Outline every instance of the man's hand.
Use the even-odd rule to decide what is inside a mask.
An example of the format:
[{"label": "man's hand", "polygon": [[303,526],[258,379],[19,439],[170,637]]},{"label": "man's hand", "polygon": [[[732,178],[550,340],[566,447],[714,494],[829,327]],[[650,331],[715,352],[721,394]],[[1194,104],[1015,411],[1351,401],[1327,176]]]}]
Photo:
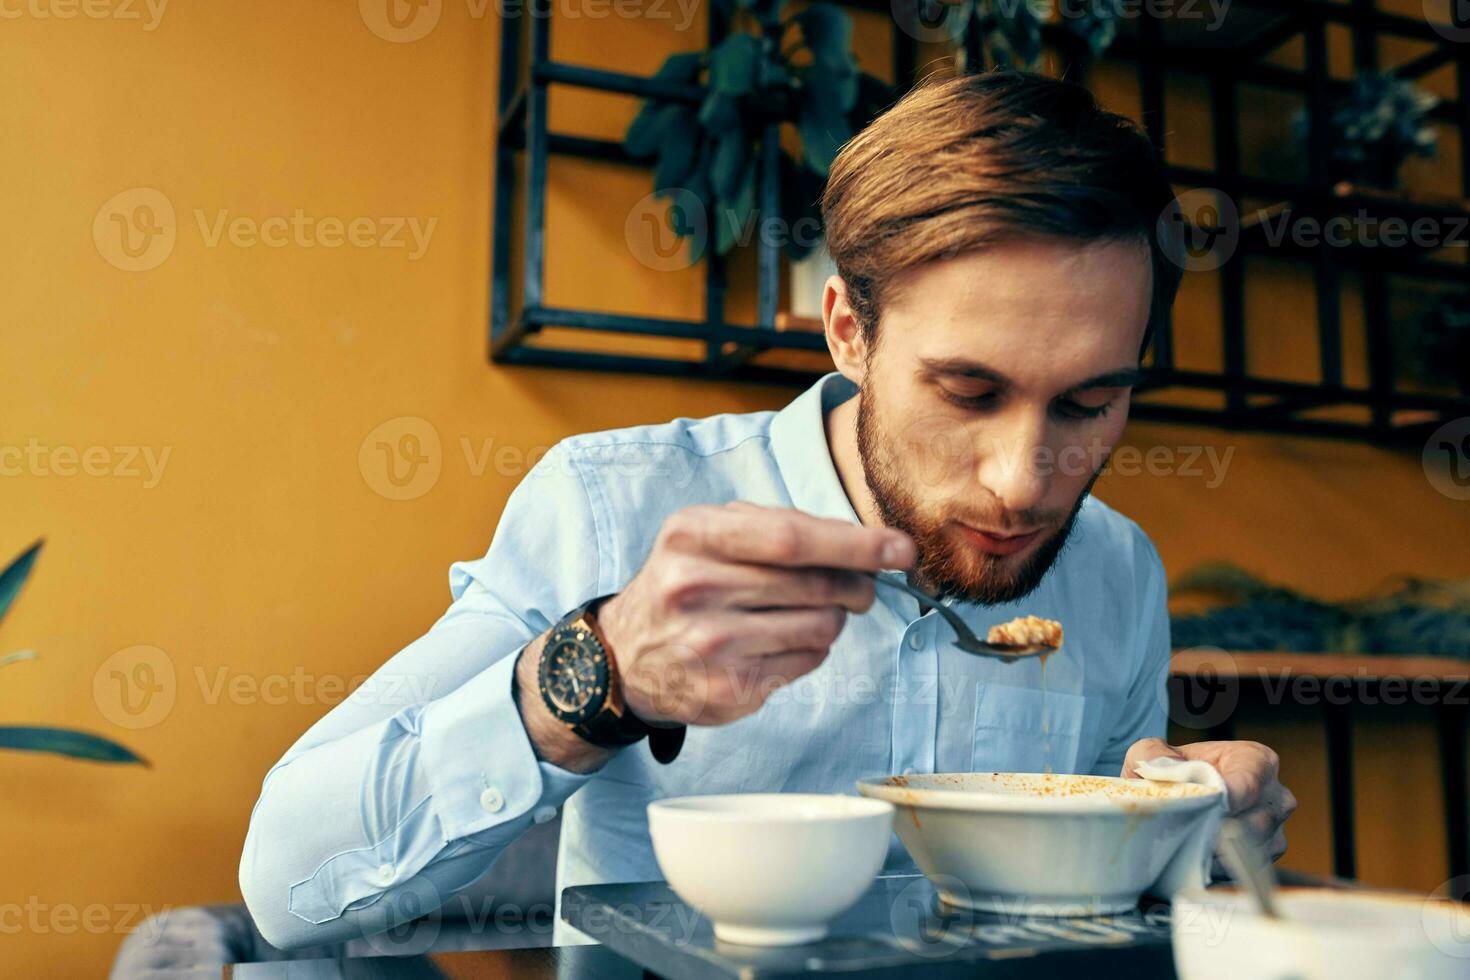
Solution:
[{"label": "man's hand", "polygon": [[1231,815],[1242,819],[1268,850],[1274,862],[1287,850],[1284,823],[1297,808],[1298,800],[1279,780],[1279,757],[1272,749],[1260,743],[1249,741],[1212,741],[1173,746],[1158,738],[1148,738],[1135,743],[1127,753],[1122,774],[1126,778],[1138,778],[1135,764],[1163,757],[1187,760],[1202,760],[1214,766],[1226,783]]},{"label": "man's hand", "polygon": [[[818,667],[843,628],[848,612],[865,612],[874,602],[875,581],[855,570],[906,569],[917,559],[914,543],[904,532],[812,516],[795,510],[736,502],[724,505],[695,505],[667,517],[642,568],[621,592],[598,608],[597,623],[612,650],[625,702],[644,721],[723,725],[755,712],[778,687]],[[527,646],[517,666],[520,710],[538,757],[566,769],[587,773],[605,764],[612,754],[582,741],[547,711],[538,692],[537,669],[545,635]]]},{"label": "man's hand", "polygon": [[798,511],[739,502],[718,506],[702,505],[682,509],[667,518],[643,567],[623,591],[600,608],[597,620],[615,654],[626,703],[642,719],[701,725],[726,724],[755,712],[776,688],[818,667],[841,631],[849,612],[865,612],[874,602],[875,581],[855,572],[909,567],[917,557],[913,541],[903,532],[817,517]]}]

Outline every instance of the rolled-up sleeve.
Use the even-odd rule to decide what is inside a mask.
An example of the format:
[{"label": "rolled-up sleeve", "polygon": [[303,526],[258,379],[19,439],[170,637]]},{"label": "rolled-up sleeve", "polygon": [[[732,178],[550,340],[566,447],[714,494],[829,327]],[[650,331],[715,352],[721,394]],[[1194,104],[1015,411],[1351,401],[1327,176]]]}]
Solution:
[{"label": "rolled-up sleeve", "polygon": [[267,775],[253,812],[240,865],[241,892],[264,938],[281,948],[337,942],[378,932],[430,911],[484,874],[506,845],[532,824],[536,813],[561,804],[589,778],[537,760],[513,699],[515,656],[570,608],[611,588],[600,580],[598,525],[576,457],[559,445],[546,455],[511,494],[485,557],[450,568],[451,606],[428,632],[394,656],[296,742]]}]

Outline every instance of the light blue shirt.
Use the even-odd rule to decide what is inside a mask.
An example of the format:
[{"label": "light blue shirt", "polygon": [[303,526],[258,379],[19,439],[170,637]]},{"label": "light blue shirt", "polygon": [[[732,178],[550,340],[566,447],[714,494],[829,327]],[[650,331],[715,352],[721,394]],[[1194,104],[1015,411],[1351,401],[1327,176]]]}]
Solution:
[{"label": "light blue shirt", "polygon": [[[426,913],[483,875],[505,846],[532,824],[563,812],[557,891],[572,884],[660,879],[647,830],[646,804],[680,795],[766,791],[854,794],[855,779],[876,774],[1008,770],[1118,774],[1127,748],[1138,738],[1165,735],[1169,633],[1164,572],[1156,551],[1137,525],[1092,497],[1081,508],[1069,542],[1036,591],[1018,602],[996,606],[951,604],[977,631],[1026,613],[1062,621],[1066,644],[1045,666],[1035,660],[1006,664],[955,650],[950,628],[907,596],[882,588],[868,613],[851,616],[822,666],[774,694],[758,712],[728,726],[690,728],[681,754],[671,765],[658,764],[644,742],[623,751],[594,775],[576,775],[536,759],[511,695],[515,654],[582,601],[623,588],[641,567],[666,516],[685,506],[741,500],[859,522],[836,474],[824,434],[823,413],[855,394],[852,383],[833,372],[778,412],[729,414],[578,435],[558,443],[511,494],[486,556],[450,568],[451,606],[434,625],[313,726],[268,773],[252,816],[239,874],[244,897],[266,939],[281,947],[340,941]],[[896,836],[888,854],[888,871],[914,870]],[[557,943],[578,941],[557,917]]]}]

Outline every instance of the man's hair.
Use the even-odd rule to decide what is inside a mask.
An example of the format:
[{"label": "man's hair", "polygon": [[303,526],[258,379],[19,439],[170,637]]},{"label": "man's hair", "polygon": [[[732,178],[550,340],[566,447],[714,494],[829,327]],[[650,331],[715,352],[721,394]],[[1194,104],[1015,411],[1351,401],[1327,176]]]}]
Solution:
[{"label": "man's hair", "polygon": [[1034,73],[998,70],[922,82],[847,143],[833,162],[822,202],[828,249],[847,288],[848,299],[871,350],[885,289],[897,275],[920,264],[1025,236],[1050,236],[1087,242],[1133,240],[1148,244],[1153,270],[1153,293],[1144,344],[1167,323],[1182,273],[1169,241],[1160,242],[1160,221],[1175,198],[1159,155],[1141,129],[1128,118],[1102,109],[1087,88]]}]

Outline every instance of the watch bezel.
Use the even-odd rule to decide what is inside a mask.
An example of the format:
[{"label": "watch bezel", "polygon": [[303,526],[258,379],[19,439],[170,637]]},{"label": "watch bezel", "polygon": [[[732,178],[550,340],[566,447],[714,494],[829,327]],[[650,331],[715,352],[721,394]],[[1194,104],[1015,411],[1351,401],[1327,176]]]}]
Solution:
[{"label": "watch bezel", "polygon": [[[594,718],[602,711],[608,700],[610,685],[610,667],[607,655],[596,635],[584,627],[573,624],[554,631],[547,639],[538,668],[540,693],[547,708],[559,721],[569,725],[580,725]],[[592,695],[578,709],[569,709],[560,704],[552,695],[553,679],[563,670],[554,654],[557,650],[568,647],[576,649],[579,662],[590,662],[592,666],[594,689]]]}]

